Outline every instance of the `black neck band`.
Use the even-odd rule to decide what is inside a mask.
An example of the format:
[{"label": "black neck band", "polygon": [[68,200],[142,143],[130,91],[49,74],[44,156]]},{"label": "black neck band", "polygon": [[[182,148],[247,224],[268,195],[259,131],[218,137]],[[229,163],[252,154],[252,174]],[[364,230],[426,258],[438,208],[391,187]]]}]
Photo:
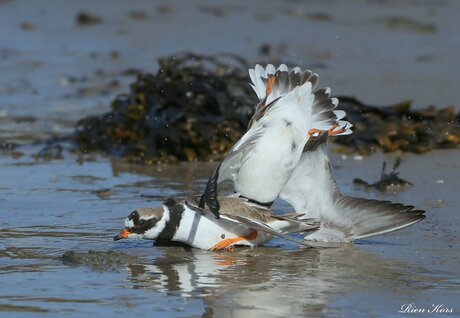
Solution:
[{"label": "black neck band", "polygon": [[170,219],[166,223],[165,227],[157,238],[163,241],[168,241],[172,240],[180,224],[184,210],[184,206],[174,199],[167,199],[163,204],[169,209]]}]

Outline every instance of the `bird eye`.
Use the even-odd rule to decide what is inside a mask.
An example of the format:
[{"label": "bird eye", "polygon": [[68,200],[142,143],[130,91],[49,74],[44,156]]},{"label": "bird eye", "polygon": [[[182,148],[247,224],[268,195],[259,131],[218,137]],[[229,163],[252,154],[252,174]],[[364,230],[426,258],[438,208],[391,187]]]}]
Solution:
[{"label": "bird eye", "polygon": [[138,222],[139,227],[143,227],[145,224],[145,220],[139,220],[139,224]]}]

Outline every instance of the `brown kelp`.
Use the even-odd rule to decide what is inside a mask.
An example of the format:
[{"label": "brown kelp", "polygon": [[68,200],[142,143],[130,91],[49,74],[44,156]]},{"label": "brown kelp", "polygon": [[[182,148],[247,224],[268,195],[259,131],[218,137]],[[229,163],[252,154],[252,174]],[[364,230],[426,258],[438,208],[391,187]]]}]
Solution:
[{"label": "brown kelp", "polygon": [[[242,135],[245,131],[257,100],[249,85],[247,70],[248,63],[240,57],[231,55],[207,56],[185,53],[159,59],[159,71],[155,74],[140,74],[130,88],[129,93],[119,96],[112,102],[110,111],[103,115],[84,118],[77,123],[75,138],[78,149],[83,152],[98,150],[121,157],[132,162],[152,163],[159,161],[219,160]],[[354,124],[353,135],[332,139],[340,145],[337,150],[344,153],[353,153],[368,154],[374,151],[390,152],[399,150],[417,153],[423,153],[436,148],[454,148],[460,143],[460,122],[459,115],[453,107],[438,110],[434,106],[423,109],[412,109],[409,101],[383,107],[367,105],[354,98],[344,96],[340,98],[340,108],[347,112],[346,119]]]},{"label": "brown kelp", "polygon": [[455,148],[460,142],[460,114],[455,111],[454,107],[450,107],[439,110],[432,106],[424,109],[411,109],[411,101],[406,101],[394,105],[382,107],[366,105],[354,98],[348,97],[340,97],[340,108],[345,110],[347,114],[346,119],[354,124],[352,135],[334,139],[334,141],[344,146],[340,151],[345,152],[358,152],[362,154],[368,154],[373,151],[380,150],[387,152],[399,151],[418,153],[424,153],[436,148]]},{"label": "brown kelp", "polygon": [[246,74],[242,72],[245,62],[237,57],[228,55],[217,57],[208,57],[189,54],[159,59],[160,69],[156,75],[140,74],[128,94],[118,96],[112,103],[111,111],[101,116],[94,116],[83,119],[77,123],[76,134],[76,141],[79,149],[83,151],[101,150],[136,161],[147,162],[159,160],[167,161],[182,160],[211,160],[220,158],[244,132],[252,112],[254,102],[249,98],[251,91]]},{"label": "brown kelp", "polygon": [[367,189],[374,189],[378,190],[382,192],[387,192],[391,191],[395,192],[412,186],[413,184],[399,177],[399,172],[395,172],[400,167],[401,160],[399,157],[395,159],[392,170],[388,175],[385,171],[386,169],[386,162],[384,161],[382,166],[381,175],[379,180],[373,183],[369,183],[361,179],[357,178],[353,180],[354,185],[363,187]]}]

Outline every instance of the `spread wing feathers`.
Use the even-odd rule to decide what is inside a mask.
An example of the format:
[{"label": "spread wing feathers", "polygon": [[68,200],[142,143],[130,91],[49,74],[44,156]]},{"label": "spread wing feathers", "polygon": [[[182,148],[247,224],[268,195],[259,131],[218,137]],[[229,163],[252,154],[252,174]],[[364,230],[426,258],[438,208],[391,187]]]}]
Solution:
[{"label": "spread wing feathers", "polygon": [[239,170],[241,166],[247,158],[246,154],[249,153],[270,126],[268,124],[264,125],[259,125],[246,133],[232,148],[218,167],[214,170],[207,183],[199,203],[199,207],[204,208],[205,204],[206,203],[215,216],[219,219],[219,212],[220,206],[217,200],[218,190],[218,184],[226,180],[233,180],[235,175]]},{"label": "spread wing feathers", "polygon": [[[336,109],[339,100],[330,97],[330,88],[321,89],[315,92],[319,79],[318,75],[308,70],[304,71],[297,67],[290,70],[283,64],[276,69],[271,63],[265,69],[259,65],[249,71],[253,87],[258,97],[261,101],[257,107],[249,125],[249,129],[230,151],[225,158],[220,166],[211,177],[208,183],[200,207],[206,201],[217,218],[219,207],[216,202],[217,190],[217,185],[226,180],[234,180],[245,160],[250,159],[252,150],[259,144],[263,138],[269,138],[267,132],[271,132],[275,123],[285,116],[291,116],[293,120],[303,121],[307,129],[316,129],[320,131],[335,130],[337,135],[343,135],[350,134],[352,125],[343,119],[346,112]],[[271,92],[269,88],[269,96],[266,96],[268,82],[273,76],[276,80],[271,82]],[[319,132],[312,136],[317,137]]]},{"label": "spread wing feathers", "polygon": [[[302,86],[308,81],[311,85],[310,92],[315,91],[319,81],[319,75],[308,70],[302,71],[298,66],[290,70],[285,64],[281,64],[276,70],[272,64],[268,64],[265,70],[261,65],[257,64],[254,69],[249,69],[249,74],[252,82],[251,86],[259,99],[259,104],[257,104],[254,115],[250,122],[250,126],[264,115],[271,107],[273,102],[284,96],[298,86]],[[268,97],[267,92],[268,81],[270,77],[276,77]]]},{"label": "spread wing feathers", "polygon": [[331,92],[330,88],[324,88],[315,92],[315,97],[312,109],[312,123],[313,128],[320,130],[328,130],[333,128],[334,132],[335,131],[343,130],[344,131],[335,135],[348,135],[352,133],[351,129],[353,125],[347,121],[343,120],[346,115],[345,111],[336,109],[339,102],[337,98],[331,98],[330,96]]},{"label": "spread wing feathers", "polygon": [[[314,218],[306,218],[301,215],[294,213],[290,215],[273,215],[270,210],[266,207],[250,201],[246,198],[226,196],[218,196],[218,198],[220,209],[220,215],[222,218],[233,219],[240,217],[251,220],[257,220],[255,222],[266,224],[273,229],[281,233],[298,233],[302,232],[305,235],[310,234],[318,230],[320,226],[319,220]],[[200,213],[209,213],[208,206],[193,209],[200,210]],[[198,203],[198,197],[189,198],[189,201],[196,206]]]},{"label": "spread wing feathers", "polygon": [[240,215],[234,215],[228,216],[223,214],[222,217],[232,221],[244,224],[249,227],[260,231],[265,232],[270,234],[298,244],[304,246],[311,248],[314,247],[307,242],[302,240],[298,240],[288,235],[284,234],[268,225],[255,220],[250,219]]},{"label": "spread wing feathers", "polygon": [[[311,93],[311,82],[306,82],[301,86],[297,86],[282,99],[279,98],[272,102],[270,110],[265,116],[258,121],[253,123],[249,129],[231,149],[223,161],[219,169],[219,173],[218,184],[225,180],[233,180],[233,175],[238,172],[245,159],[249,159],[247,155],[252,151],[253,147],[259,143],[260,139],[267,135],[267,132],[271,130],[276,123],[283,114],[289,113],[295,109],[305,106],[296,104],[299,100],[305,102],[306,105],[312,105],[313,97]],[[311,97],[311,103],[308,102],[310,95]],[[291,110],[287,108],[292,107]]]},{"label": "spread wing feathers", "polygon": [[[294,87],[282,100],[280,97],[277,98],[269,104],[270,108],[263,114],[266,116],[261,116],[257,118],[262,120],[255,120],[248,130],[238,142],[234,146],[229,153],[244,151],[248,150],[248,148],[256,144],[259,138],[265,135],[265,134],[271,127],[272,120],[276,120],[280,117],[295,110],[301,109],[304,107],[311,107],[313,101],[312,90],[312,85],[309,81],[299,86]],[[258,117],[257,110],[253,117],[254,118]]]},{"label": "spread wing feathers", "polygon": [[335,220],[330,220],[330,226],[342,231],[347,234],[345,238],[348,240],[360,239],[387,233],[401,229],[416,223],[425,218],[425,211],[416,209],[412,206],[408,206],[398,203],[394,203],[387,201],[382,201],[342,196],[337,200],[335,208],[341,216]]},{"label": "spread wing feathers", "polygon": [[271,227],[283,233],[301,233],[302,231],[303,235],[308,235],[317,231],[320,227],[320,223],[319,219],[313,218],[302,218],[295,215],[288,216],[286,215],[271,215],[275,220],[269,223]]},{"label": "spread wing feathers", "polygon": [[[219,204],[220,210],[220,214],[228,217],[232,217],[234,215],[242,215],[251,218],[259,219],[263,222],[267,223],[277,219],[279,216],[272,215],[270,210],[266,207],[250,201],[246,198],[231,196],[226,196],[218,195],[217,198]],[[197,205],[201,208],[204,212],[209,213],[209,207],[207,204],[203,207],[199,206],[199,201],[201,204],[201,199],[195,196],[188,199],[192,204]],[[312,222],[309,219],[308,222]],[[302,220],[301,222],[306,222]]]},{"label": "spread wing feathers", "polygon": [[[246,133],[234,146],[227,155],[219,169],[219,173],[218,184],[225,180],[232,180],[233,175],[238,171],[243,159],[266,133],[271,127],[270,122],[270,118],[289,111],[286,107],[290,100],[289,95],[294,103],[300,99],[295,97],[309,96],[316,89],[319,79],[318,75],[308,70],[303,72],[297,67],[290,70],[283,64],[276,69],[273,65],[269,64],[265,69],[259,65],[249,71],[251,79],[253,83],[252,85],[258,96],[262,100],[266,98],[265,93],[267,81],[269,76],[277,76],[271,93],[265,107],[261,104],[259,104],[251,121],[249,130]],[[327,130],[335,127],[335,130],[343,129],[344,131],[337,135],[345,135],[350,134],[352,125],[348,122],[341,119],[345,117],[345,112],[341,110],[336,110],[338,103],[338,99],[330,97],[330,88],[324,88],[315,92],[313,96],[313,107],[311,103],[306,103],[305,107],[311,106],[312,122],[312,127],[321,130]],[[268,116],[269,113],[273,113],[273,116]],[[297,107],[301,107],[305,105],[297,105]],[[300,100],[308,101],[306,98]]]},{"label": "spread wing feathers", "polygon": [[[314,73],[309,70],[303,71],[297,66],[290,71],[285,64],[281,64],[276,70],[272,64],[268,64],[265,70],[261,65],[257,64],[254,69],[249,69],[249,74],[252,82],[251,86],[254,90],[258,97],[260,102],[265,102],[267,104],[289,92],[297,86],[301,86],[308,81],[312,83],[313,90],[315,90],[319,81],[318,74]],[[269,96],[266,96],[266,92],[268,80],[271,76],[275,76],[276,78],[274,85]]]},{"label": "spread wing feathers", "polygon": [[[346,121],[342,120],[346,114],[343,110],[336,110],[338,103],[338,99],[329,97],[331,92],[330,88],[324,88],[316,91],[319,81],[319,75],[309,70],[302,71],[298,66],[290,70],[285,64],[282,64],[276,69],[271,63],[264,69],[261,65],[257,64],[254,69],[250,69],[249,73],[252,83],[250,84],[259,99],[259,103],[256,107],[255,112],[250,122],[249,128],[264,115],[273,106],[273,102],[284,96],[298,86],[302,86],[306,82],[311,82],[311,91],[314,92],[314,102],[312,110],[312,118],[313,122],[312,127],[321,130],[327,130],[332,129],[337,132],[342,129],[344,131],[335,135],[347,135],[352,133],[350,128],[354,125]],[[274,83],[267,97],[267,91],[268,81],[270,77],[275,77]]]},{"label": "spread wing feathers", "polygon": [[320,223],[318,219],[312,218],[307,218],[294,213],[290,215],[275,215],[271,213],[270,209],[266,207],[253,202],[245,198],[239,197],[219,196],[218,199],[221,207],[220,212],[222,216],[233,218],[237,217],[241,217],[265,224],[277,231],[283,233],[296,233],[300,232],[305,233],[312,233],[319,229]]},{"label": "spread wing feathers", "polygon": [[217,198],[218,197],[217,188],[217,183],[219,175],[219,169],[221,165],[219,165],[214,171],[208,180],[204,191],[199,201],[198,206],[204,210],[206,204],[208,206],[217,219],[219,219],[219,212],[220,206],[219,202]]},{"label": "spread wing feathers", "polygon": [[280,197],[292,205],[298,215],[297,219],[310,218],[318,218],[321,222],[321,228],[304,239],[320,241],[349,241],[378,235],[398,230],[418,222],[424,218],[424,210],[417,210],[413,207],[387,201],[372,200],[342,196],[333,178],[327,157],[326,144],[321,142],[321,135],[318,139],[319,146],[313,151],[309,151],[306,146],[300,160],[291,177],[281,191]]}]

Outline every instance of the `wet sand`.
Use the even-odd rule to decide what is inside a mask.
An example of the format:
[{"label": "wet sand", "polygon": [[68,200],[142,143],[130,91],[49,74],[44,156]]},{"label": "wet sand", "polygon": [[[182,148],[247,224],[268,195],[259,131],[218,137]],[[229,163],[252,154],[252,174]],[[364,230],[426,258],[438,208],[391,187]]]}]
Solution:
[{"label": "wet sand", "polygon": [[[164,197],[195,194],[203,190],[205,179],[216,163],[199,163],[146,167],[122,164],[113,159],[97,155],[77,156],[64,150],[61,160],[45,161],[31,156],[44,146],[34,143],[52,136],[62,136],[72,131],[76,121],[86,115],[106,112],[115,95],[126,91],[133,78],[128,69],[157,70],[155,58],[185,49],[205,53],[229,52],[241,54],[251,62],[267,61],[273,58],[310,67],[321,74],[321,83],[332,87],[334,93],[354,95],[369,103],[382,104],[414,99],[418,105],[459,106],[456,65],[460,46],[455,30],[459,28],[457,15],[459,3],[454,1],[423,1],[289,2],[249,3],[236,1],[218,8],[211,2],[196,4],[180,2],[115,1],[108,5],[102,1],[43,1],[32,4],[27,1],[0,1],[0,68],[0,142],[24,144],[13,151],[0,148],[0,316],[15,317],[33,316],[80,317],[86,314],[115,317],[160,315],[166,317],[254,317],[339,317],[400,316],[401,305],[413,303],[417,308],[431,309],[432,304],[441,304],[458,314],[460,293],[459,199],[457,186],[460,166],[460,150],[435,151],[425,155],[402,154],[401,177],[413,183],[413,187],[397,193],[367,192],[351,184],[355,177],[374,182],[379,177],[382,161],[392,162],[397,155],[376,154],[362,159],[331,154],[334,172],[344,193],[412,204],[427,210],[427,219],[402,231],[327,250],[306,250],[276,239],[263,248],[238,250],[234,253],[210,253],[206,251],[153,247],[149,241],[111,241],[122,226],[124,217],[136,207],[159,205]],[[58,258],[67,251],[86,253],[90,250],[128,254],[130,261],[105,267],[66,263]],[[82,10],[102,18],[102,23],[78,26],[74,18]],[[290,209],[278,201],[274,208],[281,213]],[[261,53],[261,46],[270,41],[268,56]],[[134,14],[145,9],[146,16]]]},{"label": "wet sand", "polygon": [[[331,159],[341,188],[347,194],[402,202],[427,209],[427,219],[416,225],[398,232],[342,246],[336,249],[310,250],[276,239],[265,247],[218,253],[175,247],[153,247],[150,241],[112,241],[112,237],[122,228],[124,217],[136,207],[158,206],[165,196],[183,196],[200,191],[214,164],[203,163],[145,168],[120,164],[103,157],[81,163],[72,155],[65,155],[66,159],[39,163],[26,155],[20,159],[0,157],[0,192],[3,214],[0,236],[0,284],[7,287],[0,291],[0,311],[12,317],[20,317],[23,312],[43,312],[76,317],[84,314],[149,316],[153,312],[166,316],[199,316],[206,312],[209,316],[282,317],[288,315],[295,317],[310,315],[324,317],[384,315],[397,316],[401,305],[412,302],[421,308],[441,303],[458,310],[460,249],[458,223],[460,202],[455,188],[460,150],[435,152],[423,156],[411,155],[403,156],[401,176],[414,183],[414,187],[395,194],[364,191],[351,185],[353,178],[358,176],[367,180],[377,180],[383,158],[391,162],[395,156],[376,155],[359,160],[334,154]],[[90,250],[121,252],[139,259],[111,264],[109,257],[105,267],[63,262],[57,258],[69,250],[86,253]],[[287,213],[289,207],[278,201],[274,210]]]}]

